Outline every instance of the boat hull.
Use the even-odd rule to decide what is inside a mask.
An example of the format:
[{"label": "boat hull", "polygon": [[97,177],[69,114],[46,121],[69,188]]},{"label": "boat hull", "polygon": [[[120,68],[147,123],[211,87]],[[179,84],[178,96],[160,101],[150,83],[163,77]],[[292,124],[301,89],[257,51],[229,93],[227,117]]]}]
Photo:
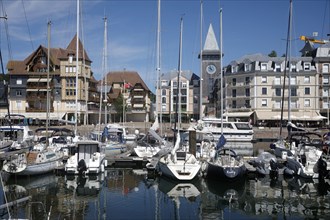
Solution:
[{"label": "boat hull", "polygon": [[183,181],[188,181],[193,179],[198,176],[201,167],[199,163],[191,164],[184,164],[184,161],[179,161],[176,163],[168,163],[163,159],[165,158],[161,158],[158,163],[158,169],[161,174],[170,178]]},{"label": "boat hull", "polygon": [[206,176],[207,178],[216,179],[220,179],[229,180],[231,181],[240,179],[244,177],[246,173],[246,168],[244,165],[238,166],[223,166],[212,163],[213,162],[208,162],[207,167]]}]

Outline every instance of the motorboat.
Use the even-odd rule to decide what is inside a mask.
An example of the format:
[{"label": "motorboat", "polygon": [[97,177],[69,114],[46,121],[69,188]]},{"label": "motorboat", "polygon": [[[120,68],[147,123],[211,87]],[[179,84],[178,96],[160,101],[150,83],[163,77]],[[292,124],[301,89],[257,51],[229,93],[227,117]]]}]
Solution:
[{"label": "motorboat", "polygon": [[[272,175],[283,174],[283,167],[285,166],[280,166],[276,157],[276,156],[268,152],[264,151],[265,152],[261,152],[257,157],[247,161],[247,162],[255,168],[257,174],[263,176],[268,175]],[[280,169],[282,169],[282,172],[280,172]]]},{"label": "motorboat", "polygon": [[101,143],[97,141],[89,140],[81,140],[76,143],[74,150],[76,152],[71,156],[70,156],[65,165],[65,172],[68,174],[79,174],[83,175],[88,174],[97,174],[105,171],[105,167],[107,166],[107,161],[105,157],[104,147],[102,147]]},{"label": "motorboat", "polygon": [[[254,136],[254,132],[249,122],[233,121],[229,121],[226,119],[217,118],[213,117],[205,117],[201,119],[203,120],[199,120],[196,125],[194,125],[195,129],[203,132],[213,134],[209,138],[217,140],[220,138],[221,134],[223,134],[228,142],[235,141],[244,142],[242,141],[247,141],[251,142],[252,141]],[[221,128],[221,124],[223,124],[223,128]]]}]

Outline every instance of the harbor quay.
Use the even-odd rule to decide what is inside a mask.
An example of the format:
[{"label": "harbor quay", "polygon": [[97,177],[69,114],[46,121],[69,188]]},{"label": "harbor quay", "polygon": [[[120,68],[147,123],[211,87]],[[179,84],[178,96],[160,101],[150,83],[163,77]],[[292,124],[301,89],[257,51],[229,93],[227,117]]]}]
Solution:
[{"label": "harbor quay", "polygon": [[[282,134],[280,134],[280,127],[253,127],[254,133],[254,141],[256,142],[273,141],[277,139],[281,136],[286,139],[288,133],[286,127],[282,127]],[[136,132],[137,129],[140,133],[142,133],[146,134],[152,125],[152,123],[150,122],[127,122],[123,124],[127,129],[128,133],[132,134]],[[98,129],[103,132],[104,124],[101,124],[101,126],[99,129],[98,125],[81,125],[77,127],[77,134],[83,136],[88,136],[89,133]],[[168,138],[173,137],[173,132],[172,127],[173,125],[169,123],[163,123],[162,129],[161,133],[162,131],[163,136],[170,137]],[[190,125],[186,123],[183,123],[183,124],[179,126],[183,129],[187,129]],[[70,129],[74,129],[74,126],[70,125],[71,126],[65,126]]]}]

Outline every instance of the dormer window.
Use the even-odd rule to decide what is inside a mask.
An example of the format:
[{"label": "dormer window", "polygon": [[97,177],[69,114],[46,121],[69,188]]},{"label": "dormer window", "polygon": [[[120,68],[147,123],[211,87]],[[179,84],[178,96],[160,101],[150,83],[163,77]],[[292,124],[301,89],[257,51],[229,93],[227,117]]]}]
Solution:
[{"label": "dormer window", "polygon": [[73,60],[73,54],[69,54],[69,63],[72,64]]},{"label": "dormer window", "polygon": [[306,71],[310,71],[311,69],[311,63],[307,62],[305,63],[304,64],[304,70]]},{"label": "dormer window", "polygon": [[281,65],[279,64],[275,64],[275,72],[281,72]]},{"label": "dormer window", "polygon": [[323,64],[322,69],[322,73],[329,73],[329,64]]}]

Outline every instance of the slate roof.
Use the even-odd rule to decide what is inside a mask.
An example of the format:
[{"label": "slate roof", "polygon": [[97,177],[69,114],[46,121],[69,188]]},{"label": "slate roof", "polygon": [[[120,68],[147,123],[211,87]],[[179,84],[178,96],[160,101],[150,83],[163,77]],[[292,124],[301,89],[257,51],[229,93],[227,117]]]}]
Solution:
[{"label": "slate roof", "polygon": [[[18,60],[9,60],[6,67],[11,75],[28,73],[26,67],[32,60],[35,57],[39,50],[42,50],[46,55],[48,52],[48,48],[41,45],[35,50],[29,56],[22,61]],[[75,57],[76,49],[76,43],[77,35],[75,35],[69,44],[66,49],[60,48],[50,48],[50,58],[51,62],[55,65],[60,65],[60,60],[67,60],[69,55],[69,54],[73,54],[73,57]],[[82,44],[80,40],[79,38],[79,56],[81,60],[83,56],[83,50],[84,52],[84,56],[85,60],[90,61],[91,63],[91,61]]]}]

